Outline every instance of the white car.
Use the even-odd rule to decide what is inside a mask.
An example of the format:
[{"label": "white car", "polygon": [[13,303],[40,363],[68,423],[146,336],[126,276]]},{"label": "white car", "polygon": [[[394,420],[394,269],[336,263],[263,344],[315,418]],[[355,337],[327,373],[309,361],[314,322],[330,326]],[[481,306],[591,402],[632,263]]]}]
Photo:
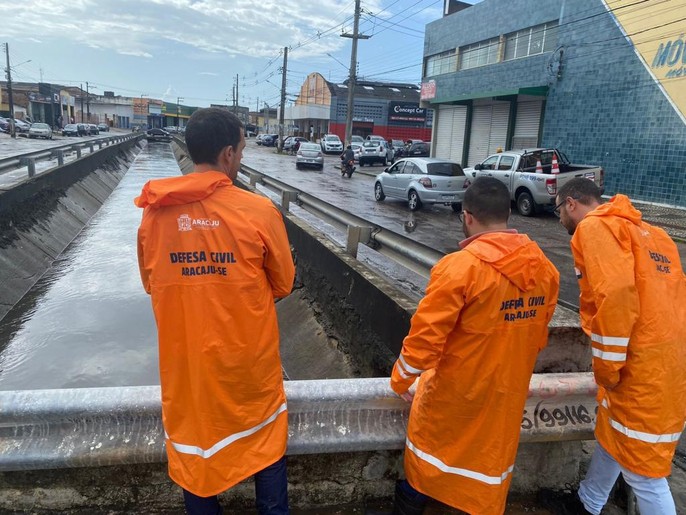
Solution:
[{"label": "white car", "polygon": [[44,123],[33,123],[28,131],[28,138],[39,138],[52,139],[53,135],[52,130],[48,124]]},{"label": "white car", "polygon": [[328,153],[332,152],[343,153],[343,145],[340,139],[337,135],[333,134],[327,134],[322,137],[321,142],[321,148],[324,153]]},{"label": "white car", "polygon": [[397,198],[407,201],[410,210],[415,211],[421,208],[423,204],[437,204],[450,205],[454,211],[459,212],[465,191],[471,182],[459,164],[448,160],[433,158],[406,158],[398,161],[376,177],[374,187],[374,196],[376,201],[382,201],[387,197]]},{"label": "white car", "polygon": [[359,159],[362,152],[362,143],[357,142],[353,141],[351,144],[352,149],[354,153],[354,160],[359,163]]},{"label": "white car", "polygon": [[366,140],[363,144],[361,154],[359,158],[359,163],[361,167],[365,165],[372,165],[377,162],[385,166],[389,163],[393,163],[393,153],[384,139],[373,139],[371,140]]}]

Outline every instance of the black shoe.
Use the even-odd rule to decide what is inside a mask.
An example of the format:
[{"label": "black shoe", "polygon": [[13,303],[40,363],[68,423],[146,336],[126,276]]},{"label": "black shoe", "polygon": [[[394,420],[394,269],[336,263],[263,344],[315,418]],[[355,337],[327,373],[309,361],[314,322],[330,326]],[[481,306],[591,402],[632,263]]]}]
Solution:
[{"label": "black shoe", "polygon": [[569,492],[559,491],[555,491],[548,489],[543,489],[538,492],[537,497],[539,503],[544,507],[552,511],[554,515],[583,515],[592,513],[587,510],[579,498],[576,491]]}]

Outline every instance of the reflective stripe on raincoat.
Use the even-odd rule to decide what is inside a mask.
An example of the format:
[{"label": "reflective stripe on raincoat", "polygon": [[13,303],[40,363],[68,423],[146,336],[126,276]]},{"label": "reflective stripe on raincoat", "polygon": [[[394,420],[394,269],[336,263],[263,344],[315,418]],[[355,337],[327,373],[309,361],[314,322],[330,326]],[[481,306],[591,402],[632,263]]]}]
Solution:
[{"label": "reflective stripe on raincoat", "polygon": [[287,437],[287,416],[279,349],[279,336],[274,299],[290,294],[294,276],[294,266],[283,221],[277,208],[267,199],[237,188],[226,175],[213,171],[147,182],[135,203],[145,209],[138,235],[139,268],[145,289],[150,294],[158,329],[162,410],[170,477],[182,487],[203,498],[219,493],[277,461],[285,453]]},{"label": "reflective stripe on raincoat", "polygon": [[625,195],[617,195],[609,202],[591,211],[578,225],[571,242],[580,288],[580,309],[583,329],[591,338],[594,374],[599,387],[599,408],[595,434],[602,447],[623,466],[635,473],[652,477],[663,477],[670,474],[672,458],[685,422],[686,404],[686,282],[676,246],[665,232],[642,221],[640,212],[633,207]]},{"label": "reflective stripe on raincoat", "polygon": [[391,386],[398,394],[405,393],[416,378],[420,377],[416,395],[412,404],[405,451],[405,471],[410,484],[419,491],[453,507],[475,514],[503,514],[518,445],[524,406],[537,355],[547,343],[548,327],[558,299],[559,274],[537,245],[524,235],[495,232],[482,234],[466,246],[464,250],[444,257],[433,268],[425,296],[412,319],[411,328],[392,373]]}]

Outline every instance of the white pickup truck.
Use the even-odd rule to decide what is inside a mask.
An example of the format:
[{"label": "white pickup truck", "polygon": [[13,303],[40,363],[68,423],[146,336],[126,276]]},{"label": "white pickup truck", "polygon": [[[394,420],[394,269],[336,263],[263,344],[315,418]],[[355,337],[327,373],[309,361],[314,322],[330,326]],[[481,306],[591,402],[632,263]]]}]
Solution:
[{"label": "white pickup truck", "polygon": [[[568,180],[575,177],[583,177],[594,181],[603,192],[604,188],[604,172],[602,167],[570,164],[565,154],[556,149],[538,148],[523,150],[512,150],[491,155],[487,159],[471,168],[464,168],[465,175],[477,178],[486,176],[495,178],[503,182],[510,192],[511,198],[516,204],[518,211],[524,216],[532,216],[542,211],[547,207],[554,207],[558,189]],[[553,155],[557,158],[559,173],[552,173],[553,163]],[[538,172],[536,171],[539,160],[541,165]]]}]

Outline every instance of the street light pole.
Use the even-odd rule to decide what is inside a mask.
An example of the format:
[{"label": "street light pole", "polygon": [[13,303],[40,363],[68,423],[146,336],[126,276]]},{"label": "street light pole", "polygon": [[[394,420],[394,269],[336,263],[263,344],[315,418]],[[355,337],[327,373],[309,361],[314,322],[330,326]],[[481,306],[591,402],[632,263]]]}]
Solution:
[{"label": "street light pole", "polygon": [[353,34],[341,34],[342,37],[352,38],[352,44],[350,68],[349,72],[348,89],[347,110],[346,117],[345,140],[345,144],[349,145],[351,141],[354,104],[354,92],[356,84],[357,47],[358,39],[368,39],[372,36],[359,34],[360,0],[355,1],[354,23]]},{"label": "street light pole", "polygon": [[179,124],[179,107],[180,101],[185,100],[181,97],[177,97],[177,105],[176,122],[176,126],[178,130]]},{"label": "street light pole", "polygon": [[10,62],[9,48],[9,44],[5,42],[6,58],[7,65],[6,70],[7,84],[10,118],[9,122],[10,132],[12,138],[16,138],[16,132],[14,119],[15,119],[14,111],[13,96],[11,73]]}]

